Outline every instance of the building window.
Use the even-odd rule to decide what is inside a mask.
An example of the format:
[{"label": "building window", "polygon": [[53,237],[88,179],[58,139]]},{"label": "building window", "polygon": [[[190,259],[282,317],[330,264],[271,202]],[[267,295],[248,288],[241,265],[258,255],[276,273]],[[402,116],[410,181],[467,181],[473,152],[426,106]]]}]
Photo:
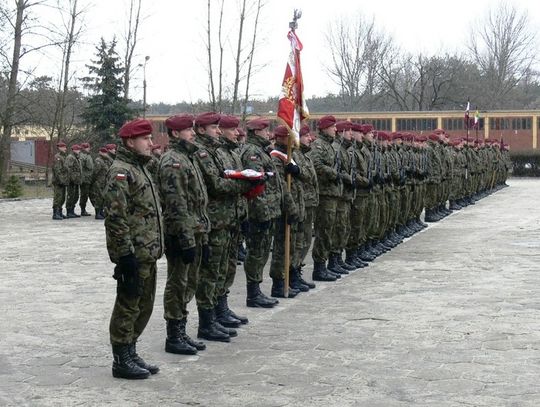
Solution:
[{"label": "building window", "polygon": [[396,119],[396,127],[398,131],[430,131],[436,129],[437,125],[437,120],[428,118],[418,119]]}]

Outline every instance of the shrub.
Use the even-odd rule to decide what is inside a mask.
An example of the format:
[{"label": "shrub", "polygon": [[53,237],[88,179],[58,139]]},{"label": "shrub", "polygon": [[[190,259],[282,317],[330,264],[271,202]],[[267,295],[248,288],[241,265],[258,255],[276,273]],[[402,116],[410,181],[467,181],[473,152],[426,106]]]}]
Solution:
[{"label": "shrub", "polygon": [[20,197],[23,193],[22,187],[20,183],[19,178],[14,175],[12,175],[8,180],[5,185],[3,193],[5,197],[10,198],[15,198]]}]

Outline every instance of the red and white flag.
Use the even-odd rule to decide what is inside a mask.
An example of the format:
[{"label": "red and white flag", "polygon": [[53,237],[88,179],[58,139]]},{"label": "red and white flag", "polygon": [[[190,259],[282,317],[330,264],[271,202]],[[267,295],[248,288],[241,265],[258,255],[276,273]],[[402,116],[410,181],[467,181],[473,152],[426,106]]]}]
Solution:
[{"label": "red and white flag", "polygon": [[303,47],[295,32],[291,30],[287,36],[291,45],[291,50],[286,68],[279,99],[278,112],[278,116],[291,131],[294,135],[294,144],[299,146],[299,134],[302,120],[309,118],[309,112],[304,98],[303,89],[303,80],[301,70],[300,57],[300,53]]}]

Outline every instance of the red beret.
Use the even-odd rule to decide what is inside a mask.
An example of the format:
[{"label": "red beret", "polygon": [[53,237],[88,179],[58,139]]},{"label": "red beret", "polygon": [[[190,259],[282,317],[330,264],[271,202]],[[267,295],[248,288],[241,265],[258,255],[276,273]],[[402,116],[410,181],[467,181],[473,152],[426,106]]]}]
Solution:
[{"label": "red beret", "polygon": [[203,127],[211,125],[218,124],[220,120],[220,114],[213,112],[205,112],[195,117],[195,127]]},{"label": "red beret", "polygon": [[269,120],[265,119],[254,119],[246,123],[246,125],[248,130],[262,130],[268,127],[270,123],[269,124]]},{"label": "red beret", "polygon": [[99,150],[99,152],[103,153],[107,153],[108,151],[109,150],[105,147],[101,147]]},{"label": "red beret", "polygon": [[283,125],[279,125],[281,126],[277,126],[274,130],[274,136],[277,138],[284,138],[288,137],[289,133],[287,127]]},{"label": "red beret", "polygon": [[399,132],[394,132],[392,135],[392,140],[396,140],[398,139],[403,140],[403,134]]},{"label": "red beret", "polygon": [[310,132],[310,127],[307,125],[303,125],[300,130],[300,136],[308,135]]},{"label": "red beret", "polygon": [[388,134],[386,132],[382,131],[378,131],[377,134],[378,139],[384,141],[388,141],[390,139]]},{"label": "red beret", "polygon": [[352,126],[352,131],[357,132],[362,132],[362,125],[358,123],[353,123]]},{"label": "red beret", "polygon": [[439,139],[439,138],[438,134],[434,133],[433,133],[428,136],[429,140],[438,141]]},{"label": "red beret", "polygon": [[366,134],[373,131],[373,127],[372,125],[368,123],[363,123],[365,124],[361,124],[360,129],[360,131],[364,134]]},{"label": "red beret", "polygon": [[238,127],[240,122],[240,120],[235,116],[222,115],[220,118],[219,123],[219,127],[227,129],[233,129]]},{"label": "red beret", "polygon": [[135,137],[150,135],[153,130],[152,125],[150,121],[145,119],[137,119],[127,122],[120,128],[119,133],[120,138],[137,138]]},{"label": "red beret", "polygon": [[330,127],[336,124],[336,120],[334,116],[330,115],[328,115],[320,118],[317,124],[318,128],[322,130]]},{"label": "red beret", "polygon": [[115,144],[108,144],[104,147],[109,151],[111,151],[116,149],[117,147],[117,145]]},{"label": "red beret", "polygon": [[84,149],[85,148],[90,148],[90,144],[86,142],[84,143],[83,143],[79,146],[82,146],[80,147]]},{"label": "red beret", "polygon": [[180,115],[170,116],[165,122],[166,127],[171,130],[180,131],[193,127],[194,116],[189,114],[184,114]]},{"label": "red beret", "polygon": [[62,141],[60,141],[57,143],[57,147],[67,147],[66,143]]},{"label": "red beret", "polygon": [[341,132],[342,131],[347,131],[352,129],[352,123],[349,121],[339,121],[341,122],[337,122],[336,125],[337,131]]},{"label": "red beret", "polygon": [[444,134],[446,133],[444,129],[436,129],[434,130],[434,134],[440,135],[438,134]]},{"label": "red beret", "polygon": [[246,134],[243,128],[239,127],[238,126],[237,130],[239,134],[239,136],[245,137],[246,135]]},{"label": "red beret", "polygon": [[421,136],[416,136],[415,139],[416,141],[421,142],[425,142],[427,141],[427,137],[424,135],[419,135]]},{"label": "red beret", "polygon": [[76,150],[80,151],[81,150],[81,146],[77,144],[73,144],[75,145],[72,145],[71,149],[73,150],[71,151],[78,151]]},{"label": "red beret", "polygon": [[152,151],[157,149],[161,149],[163,147],[159,144],[154,144],[152,147]]}]

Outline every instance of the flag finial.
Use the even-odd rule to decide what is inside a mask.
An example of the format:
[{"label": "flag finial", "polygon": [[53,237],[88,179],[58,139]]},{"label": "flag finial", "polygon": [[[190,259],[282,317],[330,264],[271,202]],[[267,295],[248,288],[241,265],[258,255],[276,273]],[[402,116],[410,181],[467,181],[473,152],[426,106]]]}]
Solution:
[{"label": "flag finial", "polygon": [[293,19],[289,24],[289,28],[294,31],[295,30],[299,27],[298,26],[297,20],[301,18],[302,14],[302,11],[299,9],[294,9],[293,15]]}]

